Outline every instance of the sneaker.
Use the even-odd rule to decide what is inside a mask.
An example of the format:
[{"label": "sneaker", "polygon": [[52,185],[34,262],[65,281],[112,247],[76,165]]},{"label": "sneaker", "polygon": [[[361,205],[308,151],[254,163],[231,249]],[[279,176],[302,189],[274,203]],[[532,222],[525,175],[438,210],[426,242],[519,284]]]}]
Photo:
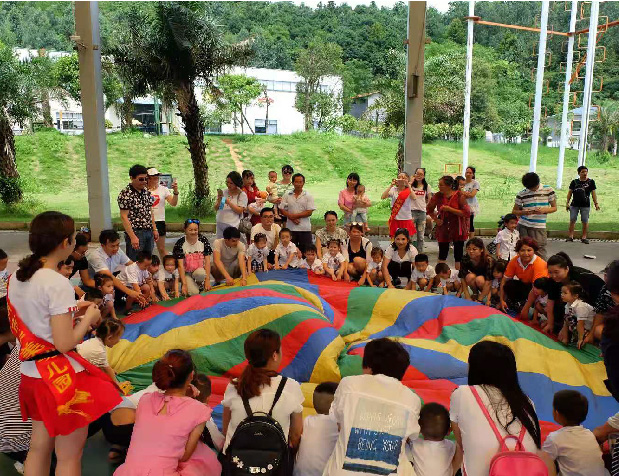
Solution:
[{"label": "sneaker", "polygon": [[574,240],[574,238],[572,237],[568,237],[566,240],[566,242],[573,242]]},{"label": "sneaker", "polygon": [[587,238],[583,238],[582,237],[581,242],[585,244],[589,244],[589,240]]}]

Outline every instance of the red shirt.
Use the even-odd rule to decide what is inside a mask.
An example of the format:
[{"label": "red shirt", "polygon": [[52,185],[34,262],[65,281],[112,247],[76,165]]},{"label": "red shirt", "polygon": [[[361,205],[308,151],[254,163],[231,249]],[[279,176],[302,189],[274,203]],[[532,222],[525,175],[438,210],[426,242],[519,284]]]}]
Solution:
[{"label": "red shirt", "polygon": [[[259,191],[258,186],[254,185],[251,188],[247,187],[243,187],[242,191],[243,190],[246,194],[248,198],[248,205],[256,201],[257,192]],[[260,222],[260,216],[256,215],[250,214],[252,226]]]},{"label": "red shirt", "polygon": [[[439,217],[443,220],[442,224],[436,227],[436,232],[437,242],[442,242],[465,241],[468,237],[470,221],[470,209],[466,199],[459,191],[455,191],[449,199],[440,192],[435,193],[428,204],[426,213],[430,214],[436,209]],[[463,210],[464,216],[460,217],[453,213],[449,212],[441,212],[442,206],[448,206],[458,210]]]}]

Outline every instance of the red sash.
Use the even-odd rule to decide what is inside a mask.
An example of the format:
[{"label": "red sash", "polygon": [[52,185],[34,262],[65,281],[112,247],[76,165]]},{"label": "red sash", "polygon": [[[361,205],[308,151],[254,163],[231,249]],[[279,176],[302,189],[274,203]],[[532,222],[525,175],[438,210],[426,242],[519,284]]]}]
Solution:
[{"label": "red sash", "polygon": [[[72,409],[73,405],[82,404],[91,401],[93,396],[88,392],[80,390],[76,387],[75,371],[66,355],[68,355],[84,367],[89,374],[114,383],[106,373],[86,360],[73,350],[65,354],[59,354],[35,360],[36,366],[41,376],[42,381],[46,384],[54,397],[59,415],[74,413],[84,414],[80,411]],[[33,334],[18,315],[16,310],[9,299],[7,294],[7,303],[11,332],[19,340],[21,347],[19,357],[21,361],[26,361],[36,356],[56,351],[55,346]]]},{"label": "red sash", "polygon": [[390,217],[388,221],[389,226],[393,220],[395,220],[397,215],[401,209],[407,199],[409,198],[411,191],[410,186],[399,192],[399,193],[397,198],[394,203],[392,208]]}]

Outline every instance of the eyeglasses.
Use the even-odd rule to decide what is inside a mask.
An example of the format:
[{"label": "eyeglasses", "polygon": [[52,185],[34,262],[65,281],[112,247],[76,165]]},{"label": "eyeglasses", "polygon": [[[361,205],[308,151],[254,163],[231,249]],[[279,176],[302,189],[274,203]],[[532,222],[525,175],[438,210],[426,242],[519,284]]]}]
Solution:
[{"label": "eyeglasses", "polygon": [[282,173],[286,175],[294,173],[292,172],[294,171],[287,170],[286,171],[282,171]]},{"label": "eyeglasses", "polygon": [[187,224],[195,224],[199,225],[200,224],[200,220],[198,219],[188,219],[184,222]]},{"label": "eyeglasses", "polygon": [[140,182],[146,182],[148,179],[149,178],[141,177],[137,179]]}]

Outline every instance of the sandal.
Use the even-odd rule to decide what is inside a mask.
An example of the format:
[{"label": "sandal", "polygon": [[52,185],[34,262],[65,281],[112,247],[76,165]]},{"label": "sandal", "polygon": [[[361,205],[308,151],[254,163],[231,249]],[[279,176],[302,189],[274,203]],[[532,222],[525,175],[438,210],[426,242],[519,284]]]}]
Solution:
[{"label": "sandal", "polygon": [[110,463],[115,464],[121,464],[125,461],[127,454],[128,448],[116,445],[113,445],[110,449],[108,453],[108,459]]}]

